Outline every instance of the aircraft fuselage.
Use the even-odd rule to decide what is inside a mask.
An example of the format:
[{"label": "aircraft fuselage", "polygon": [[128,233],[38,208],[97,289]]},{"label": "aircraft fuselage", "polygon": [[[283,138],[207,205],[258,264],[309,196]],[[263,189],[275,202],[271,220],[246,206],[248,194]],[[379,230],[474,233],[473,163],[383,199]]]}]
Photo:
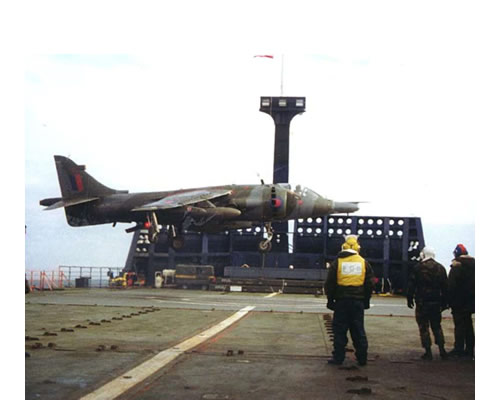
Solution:
[{"label": "aircraft fuselage", "polygon": [[250,221],[263,222],[322,216],[333,212],[333,202],[318,195],[312,191],[306,189],[299,194],[281,185],[230,185],[196,189],[156,192],[134,193],[119,193],[104,196],[95,201],[66,208],[68,223],[73,226],[91,225],[118,222],[145,222],[148,218],[148,211],[130,211],[144,204],[152,202],[165,197],[171,196],[194,190],[231,190],[229,195],[211,201],[203,208],[187,205],[178,208],[155,211],[159,225],[180,224],[185,218],[191,216],[196,219],[205,217],[209,222],[227,221],[233,223],[237,221]]}]

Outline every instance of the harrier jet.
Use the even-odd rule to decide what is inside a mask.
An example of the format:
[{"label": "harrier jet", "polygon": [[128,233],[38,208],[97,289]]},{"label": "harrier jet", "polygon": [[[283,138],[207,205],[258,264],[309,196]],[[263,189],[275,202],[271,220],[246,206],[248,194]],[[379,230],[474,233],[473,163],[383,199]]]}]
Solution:
[{"label": "harrier jet", "polygon": [[298,187],[293,192],[288,184],[233,185],[219,186],[156,192],[130,193],[125,190],[114,190],[100,183],[85,171],[85,166],[78,165],[68,158],[61,156],[54,156],[62,197],[41,200],[39,205],[46,206],[45,211],[64,207],[68,224],[72,226],[81,226],[111,223],[136,223],[134,227],[126,229],[127,233],[142,229],[148,229],[150,240],[154,242],[162,228],[167,232],[172,246],[177,249],[182,248],[184,241],[182,234],[184,230],[204,232],[217,232],[226,230],[247,228],[257,224],[264,224],[267,235],[259,244],[259,250],[265,252],[270,250],[273,236],[272,222],[303,218],[324,216],[335,213],[349,213],[359,210],[357,202],[335,202],[322,197],[310,189]]}]

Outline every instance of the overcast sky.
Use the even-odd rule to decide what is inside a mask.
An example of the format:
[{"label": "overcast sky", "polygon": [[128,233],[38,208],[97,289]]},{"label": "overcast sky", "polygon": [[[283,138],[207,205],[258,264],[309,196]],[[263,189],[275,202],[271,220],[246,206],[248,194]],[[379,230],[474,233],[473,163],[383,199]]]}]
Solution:
[{"label": "overcast sky", "polygon": [[[87,166],[87,171],[107,186],[134,191],[151,191],[235,183],[258,183],[260,178],[272,182],[274,123],[269,116],[258,111],[260,95],[280,96],[282,80],[284,96],[306,96],[306,112],[294,118],[291,125],[290,183],[307,186],[329,198],[340,201],[365,200],[358,215],[421,216],[427,238],[441,243],[427,243],[436,248],[444,264],[448,263],[456,240],[474,249],[476,186],[476,167],[462,158],[464,153],[474,156],[477,150],[475,135],[494,105],[483,101],[484,76],[494,70],[487,42],[479,39],[491,29],[478,18],[487,15],[481,6],[472,10],[465,4],[424,2],[417,6],[395,2],[343,4],[331,3],[329,7],[293,6],[285,13],[274,3],[261,10],[257,4],[239,9],[228,5],[221,14],[216,6],[199,3],[195,13],[186,6],[169,7],[161,13],[126,8],[125,18],[115,18],[107,36],[94,35],[92,29],[76,34],[69,28],[74,18],[42,30],[44,35],[30,35],[30,52],[24,58],[25,181],[27,238],[26,247],[26,268],[56,268],[58,264],[123,265],[131,237],[123,232],[126,225],[82,228],[68,228],[62,210],[44,212],[37,202],[42,198],[60,196],[53,156],[59,153]],[[92,19],[97,33],[108,27],[105,17]],[[31,15],[28,22],[40,27],[40,22]],[[253,57],[262,54],[273,55],[274,59]],[[457,184],[465,183],[468,188],[457,190]],[[115,30],[125,34],[119,41]],[[90,11],[79,9],[87,17]]]},{"label": "overcast sky", "polygon": [[[498,11],[494,1],[281,1],[105,1],[27,1],[2,3],[0,14],[0,36],[5,49],[0,77],[3,136],[3,213],[2,248],[7,255],[6,269],[55,269],[59,265],[124,265],[131,237],[124,232],[125,225],[68,228],[62,210],[44,213],[38,203],[41,198],[60,196],[53,154],[68,155],[103,183],[118,189],[146,191],[229,183],[256,183],[262,177],[271,182],[274,126],[270,117],[258,111],[260,95],[280,95],[281,57],[284,53],[284,95],[307,97],[307,111],[292,121],[290,179],[337,200],[367,200],[358,214],[421,216],[427,241],[437,249],[438,259],[447,267],[454,245],[461,240],[475,254],[475,222],[489,233],[476,243],[484,261],[489,250],[496,260],[496,225],[491,219],[497,212],[498,144],[488,138],[498,137],[499,84]],[[483,288],[498,281],[496,265],[484,263],[479,272],[478,308],[496,304],[488,299],[497,288]],[[481,318],[477,341],[480,354],[491,354],[488,322],[495,318]],[[477,375],[477,392],[489,395],[488,382],[495,382],[494,368],[487,368]],[[21,320],[9,343],[16,341],[11,360],[18,362],[23,326]],[[22,295],[18,284],[5,286],[5,304]],[[10,321],[23,319],[23,309],[7,307]],[[24,213],[28,231],[25,238],[18,216]],[[252,58],[259,54],[274,54],[275,60]],[[13,393],[23,381],[9,381]],[[25,260],[20,254],[25,243]]]}]

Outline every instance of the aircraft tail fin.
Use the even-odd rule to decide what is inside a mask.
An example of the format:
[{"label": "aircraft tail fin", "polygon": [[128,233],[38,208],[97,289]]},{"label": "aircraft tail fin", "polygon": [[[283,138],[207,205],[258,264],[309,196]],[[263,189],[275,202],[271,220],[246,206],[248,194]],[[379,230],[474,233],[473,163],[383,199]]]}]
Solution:
[{"label": "aircraft tail fin", "polygon": [[100,183],[85,171],[85,166],[78,165],[68,158],[58,155],[54,156],[62,197],[44,199],[40,201],[40,205],[45,206],[45,210],[52,210],[64,207],[67,221],[70,226],[82,226],[103,223],[102,217],[96,216],[94,210],[96,202],[99,202],[102,197],[119,193],[128,193],[128,191],[124,191],[112,189]]},{"label": "aircraft tail fin", "polygon": [[85,166],[81,165],[78,165],[68,158],[56,155],[54,156],[62,197],[64,201],[79,199],[88,199],[118,193],[122,193],[125,192],[112,189],[100,183],[85,171]]}]

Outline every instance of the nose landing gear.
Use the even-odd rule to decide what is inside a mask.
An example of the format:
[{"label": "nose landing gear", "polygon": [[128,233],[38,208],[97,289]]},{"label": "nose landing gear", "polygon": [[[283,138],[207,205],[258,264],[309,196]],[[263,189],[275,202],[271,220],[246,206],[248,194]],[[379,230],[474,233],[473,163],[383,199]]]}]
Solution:
[{"label": "nose landing gear", "polygon": [[267,235],[267,239],[263,240],[258,244],[258,248],[260,252],[266,253],[270,251],[272,247],[272,243],[271,243],[273,236],[273,232],[274,232],[270,222],[268,222],[264,224],[264,227]]}]

